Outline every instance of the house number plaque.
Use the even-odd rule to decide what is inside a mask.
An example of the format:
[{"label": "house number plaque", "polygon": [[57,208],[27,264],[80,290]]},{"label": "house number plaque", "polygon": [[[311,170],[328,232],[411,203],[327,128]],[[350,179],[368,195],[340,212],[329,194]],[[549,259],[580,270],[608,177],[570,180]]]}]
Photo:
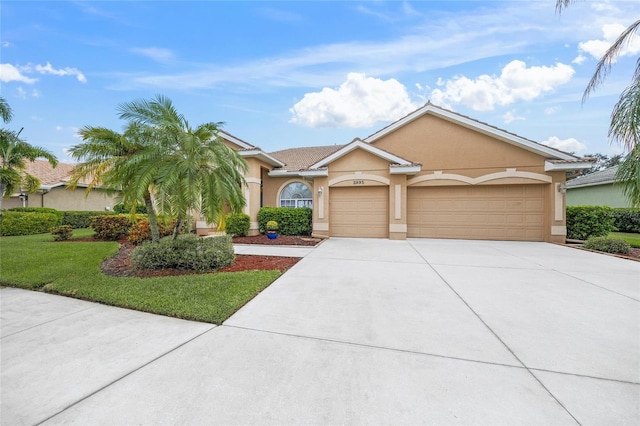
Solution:
[{"label": "house number plaque", "polygon": [[364,185],[364,180],[353,180],[353,185]]}]

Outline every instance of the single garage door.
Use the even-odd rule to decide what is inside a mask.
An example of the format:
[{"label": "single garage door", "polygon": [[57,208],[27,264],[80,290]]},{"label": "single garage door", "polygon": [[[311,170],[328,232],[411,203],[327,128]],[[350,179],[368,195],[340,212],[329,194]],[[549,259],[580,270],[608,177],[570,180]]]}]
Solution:
[{"label": "single garage door", "polygon": [[408,237],[478,239],[499,240],[544,241],[544,195],[545,185],[490,185],[484,186],[420,187],[408,188],[407,213]]},{"label": "single garage door", "polygon": [[383,238],[388,238],[388,186],[372,186],[370,187],[338,187],[330,189],[330,235],[338,237]]}]

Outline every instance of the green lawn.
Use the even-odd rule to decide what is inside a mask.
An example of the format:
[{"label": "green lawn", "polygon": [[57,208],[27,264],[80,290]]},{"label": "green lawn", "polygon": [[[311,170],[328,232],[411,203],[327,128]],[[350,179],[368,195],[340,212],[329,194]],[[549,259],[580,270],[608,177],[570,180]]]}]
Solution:
[{"label": "green lawn", "polygon": [[612,232],[609,235],[609,237],[622,239],[626,241],[633,247],[635,247],[640,248],[640,234],[634,233]]},{"label": "green lawn", "polygon": [[[99,267],[102,261],[118,252],[118,242],[53,242],[51,234],[38,235],[0,238],[0,285],[17,287],[65,295],[116,306],[186,319],[220,324],[281,275],[279,271],[253,271],[189,275],[173,277],[143,278],[113,277],[102,274]],[[74,238],[92,235],[92,230],[74,230]]]}]

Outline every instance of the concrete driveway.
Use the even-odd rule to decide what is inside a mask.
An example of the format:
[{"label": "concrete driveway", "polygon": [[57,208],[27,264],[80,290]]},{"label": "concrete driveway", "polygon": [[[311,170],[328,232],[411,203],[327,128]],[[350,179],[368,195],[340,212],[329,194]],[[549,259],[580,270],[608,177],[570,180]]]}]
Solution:
[{"label": "concrete driveway", "polygon": [[219,327],[135,312],[39,293],[2,288],[2,408],[2,424],[556,424],[639,424],[640,412],[640,263],[544,243],[412,239],[405,241],[350,239],[330,239],[316,248],[287,273]]}]

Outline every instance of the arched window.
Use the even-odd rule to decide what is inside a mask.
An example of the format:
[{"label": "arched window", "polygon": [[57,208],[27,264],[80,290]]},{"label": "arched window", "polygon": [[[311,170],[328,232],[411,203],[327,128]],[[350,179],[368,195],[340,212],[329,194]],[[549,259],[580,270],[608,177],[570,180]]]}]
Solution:
[{"label": "arched window", "polygon": [[312,208],[312,193],[310,187],[303,183],[299,182],[293,182],[284,187],[280,195],[280,207],[291,207],[295,208],[306,207]]}]

